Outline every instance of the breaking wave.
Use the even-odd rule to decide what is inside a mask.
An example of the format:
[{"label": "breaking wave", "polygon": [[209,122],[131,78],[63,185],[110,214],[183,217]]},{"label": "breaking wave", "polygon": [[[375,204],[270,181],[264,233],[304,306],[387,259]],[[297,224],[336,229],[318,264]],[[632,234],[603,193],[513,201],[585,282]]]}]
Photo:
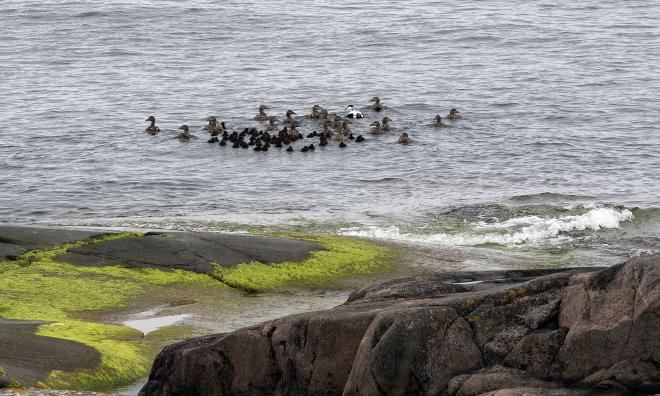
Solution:
[{"label": "breaking wave", "polygon": [[475,246],[491,244],[503,245],[508,247],[525,246],[539,246],[560,244],[573,240],[581,232],[590,231],[594,232],[609,229],[615,229],[620,227],[621,223],[633,220],[635,215],[628,209],[619,209],[611,207],[595,207],[582,214],[557,216],[548,218],[534,215],[529,216],[515,217],[501,221],[490,222],[478,221],[468,224],[466,230],[455,232],[430,232],[424,229],[409,231],[403,231],[397,226],[382,227],[376,226],[344,228],[340,230],[340,234],[352,236],[377,238],[410,242],[436,244],[450,246]]}]

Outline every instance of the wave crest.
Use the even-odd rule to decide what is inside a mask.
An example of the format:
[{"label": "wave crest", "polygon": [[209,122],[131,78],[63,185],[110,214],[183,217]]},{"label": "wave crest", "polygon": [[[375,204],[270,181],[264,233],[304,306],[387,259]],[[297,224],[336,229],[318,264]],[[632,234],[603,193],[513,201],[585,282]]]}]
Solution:
[{"label": "wave crest", "polygon": [[340,233],[345,235],[421,243],[427,243],[451,246],[476,246],[490,244],[495,244],[513,247],[522,245],[529,246],[539,246],[549,244],[557,244],[573,240],[569,233],[589,230],[594,231],[618,228],[622,222],[630,221],[635,217],[629,209],[619,209],[608,207],[598,207],[579,215],[570,215],[553,218],[544,218],[537,216],[528,216],[513,218],[500,222],[488,223],[480,221],[470,224],[470,231],[455,233],[427,233],[402,232],[397,226],[383,227],[374,226],[366,227],[358,227],[341,229]]}]

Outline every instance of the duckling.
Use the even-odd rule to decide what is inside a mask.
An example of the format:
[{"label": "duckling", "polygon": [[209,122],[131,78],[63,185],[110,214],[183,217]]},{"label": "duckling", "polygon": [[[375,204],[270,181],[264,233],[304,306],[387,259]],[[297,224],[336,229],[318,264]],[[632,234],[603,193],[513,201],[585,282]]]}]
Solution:
[{"label": "duckling", "polygon": [[401,134],[398,140],[399,145],[400,144],[407,145],[411,143],[412,143],[412,141],[408,134],[404,132],[404,133]]},{"label": "duckling", "polygon": [[379,112],[383,110],[385,108],[384,107],[380,102],[380,98],[376,96],[374,96],[369,102],[369,103],[373,102],[373,104],[369,105],[369,108],[374,111]]},{"label": "duckling", "polygon": [[440,115],[436,115],[435,120],[435,122],[433,126],[437,128],[447,127],[447,125],[442,122],[442,118]]},{"label": "duckling", "polygon": [[313,143],[308,146],[309,151],[314,151],[315,149],[315,147]]},{"label": "duckling", "polygon": [[364,118],[363,113],[362,113],[356,109],[353,105],[349,105],[344,109],[349,112],[346,116],[347,118],[351,118],[360,119]]},{"label": "duckling", "polygon": [[286,114],[286,118],[284,122],[287,124],[291,124],[294,120],[295,119],[291,116],[297,114],[292,110],[287,110]]},{"label": "duckling", "polygon": [[218,143],[219,141],[219,140],[217,136],[212,136],[211,139],[208,140],[207,143]]},{"label": "duckling", "polygon": [[323,132],[322,134],[326,137],[331,137],[333,133],[330,129],[330,127],[334,125],[334,122],[330,120],[327,119],[322,122],[323,128]]},{"label": "duckling", "polygon": [[322,108],[320,105],[316,104],[312,107],[312,111],[309,117],[311,119],[319,119],[321,115],[320,110],[321,112]]},{"label": "duckling", "polygon": [[328,143],[327,138],[326,138],[323,136],[322,135],[319,143],[319,147],[323,147],[327,145]]},{"label": "duckling", "polygon": [[301,150],[301,152],[308,152],[309,150],[310,149],[306,146],[304,146]]},{"label": "duckling", "polygon": [[226,146],[227,142],[227,140],[223,139],[221,141],[220,139],[219,145],[222,146]]},{"label": "duckling", "polygon": [[190,134],[188,125],[187,127],[185,124],[178,128],[181,130],[181,131],[177,137],[179,140],[186,141],[190,140],[194,136]]},{"label": "duckling", "polygon": [[145,132],[151,134],[151,135],[155,135],[160,132],[160,130],[155,124],[156,121],[154,116],[153,115],[148,117],[145,121],[149,121],[150,122],[150,126],[148,126],[145,130]]},{"label": "duckling", "polygon": [[348,139],[351,140],[355,140],[355,138],[353,134],[351,133],[349,133]]},{"label": "duckling", "polygon": [[288,152],[292,152],[294,151],[292,146],[290,146],[284,151]]},{"label": "duckling", "polygon": [[260,121],[268,121],[269,119],[269,117],[265,112],[266,109],[269,109],[269,107],[263,104],[259,106],[259,113],[256,117],[255,115],[255,120]]},{"label": "duckling", "polygon": [[392,128],[389,124],[392,120],[387,117],[384,117],[381,122],[381,128],[385,131],[390,131]]},{"label": "duckling", "polygon": [[341,141],[339,145],[340,148],[344,148],[348,146],[343,142],[345,141]]},{"label": "duckling", "polygon": [[369,125],[373,127],[371,134],[382,134],[386,132],[379,121],[375,121]]},{"label": "duckling", "polygon": [[365,138],[361,135],[360,135],[356,138],[355,142],[356,142],[360,143],[365,141]]},{"label": "duckling", "polygon": [[450,120],[453,121],[457,120],[461,118],[460,113],[456,108],[452,108],[450,111],[448,116],[446,117]]}]

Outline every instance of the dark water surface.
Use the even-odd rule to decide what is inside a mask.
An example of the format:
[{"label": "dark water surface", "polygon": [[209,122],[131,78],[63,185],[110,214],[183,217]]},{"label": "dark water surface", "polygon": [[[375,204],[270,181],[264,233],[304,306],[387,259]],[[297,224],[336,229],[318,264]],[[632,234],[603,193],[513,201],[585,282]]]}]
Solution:
[{"label": "dark water surface", "polygon": [[[441,245],[610,250],[621,256],[658,249],[660,238],[660,47],[660,3],[644,1],[512,1],[440,2],[424,1],[347,3],[262,1],[106,1],[102,2],[5,0],[0,3],[0,106],[3,121],[0,136],[0,220],[6,222],[110,225],[226,230],[255,225],[287,225],[309,229]],[[387,115],[398,131],[340,150],[335,143],[313,153],[256,152],[209,145],[200,130],[206,116],[216,115],[234,129],[260,125],[252,119],[260,103],[267,103],[279,117],[289,108],[304,116],[316,102],[339,114],[348,103],[363,106],[377,94],[389,109],[351,124],[353,132],[367,134],[372,120]],[[443,130],[429,127],[436,113],[445,115],[452,106],[461,109],[464,119]],[[200,139],[186,144],[172,138],[180,124],[189,124]],[[154,113],[163,132],[155,137],[143,134],[145,117]],[[395,144],[399,132],[409,132],[415,143],[406,147]],[[304,133],[319,127],[305,120]]]}]

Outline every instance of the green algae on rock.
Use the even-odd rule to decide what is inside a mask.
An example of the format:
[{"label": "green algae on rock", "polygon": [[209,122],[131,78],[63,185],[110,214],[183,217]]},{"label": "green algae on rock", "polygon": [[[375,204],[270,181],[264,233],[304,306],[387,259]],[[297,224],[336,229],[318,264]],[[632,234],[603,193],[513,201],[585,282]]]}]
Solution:
[{"label": "green algae on rock", "polygon": [[372,275],[391,266],[392,256],[389,249],[371,242],[351,238],[325,235],[287,234],[278,236],[317,243],[320,248],[301,261],[286,261],[278,264],[246,263],[228,268],[213,266],[216,270],[212,276],[180,269],[138,268],[127,268],[120,263],[101,266],[81,266],[64,262],[63,257],[69,250],[117,239],[143,237],[142,233],[122,233],[102,236],[24,253],[15,260],[0,262],[0,318],[43,321],[35,334],[82,343],[95,349],[102,356],[97,369],[80,369],[72,372],[53,371],[36,385],[47,388],[63,388],[85,390],[108,390],[129,384],[145,376],[158,349],[166,344],[183,338],[193,331],[185,326],[168,326],[147,335],[129,327],[101,322],[101,315],[125,309],[155,293],[161,295],[169,295],[176,289],[199,293],[231,292],[236,289],[252,292],[275,290],[287,285],[315,288],[327,287],[330,280],[359,276]]},{"label": "green algae on rock", "polygon": [[382,270],[390,269],[392,265],[393,254],[388,248],[368,241],[347,237],[327,235],[313,235],[297,233],[277,236],[308,240],[319,244],[326,250],[311,252],[310,257],[300,262],[287,262],[269,265],[257,262],[246,263],[227,268],[215,265],[215,276],[224,283],[232,287],[250,292],[274,291],[288,284],[309,287],[321,287],[329,280],[356,276],[373,275]]},{"label": "green algae on rock", "polygon": [[101,353],[101,366],[96,370],[84,370],[74,373],[54,372],[39,385],[45,387],[66,387],[89,390],[110,389],[114,387],[131,383],[146,374],[156,351],[148,347],[151,341],[163,341],[151,336],[143,337],[142,332],[123,326],[101,323],[79,318],[76,314],[105,311],[125,307],[129,301],[143,293],[145,285],[162,286],[180,283],[193,287],[228,289],[225,285],[206,275],[179,270],[165,271],[154,269],[131,269],[114,266],[100,268],[76,266],[54,260],[57,256],[71,248],[112,239],[136,236],[136,233],[124,233],[27,252],[14,261],[0,262],[0,316],[8,319],[37,320],[50,322],[40,326],[36,334],[75,341],[91,346]]}]

